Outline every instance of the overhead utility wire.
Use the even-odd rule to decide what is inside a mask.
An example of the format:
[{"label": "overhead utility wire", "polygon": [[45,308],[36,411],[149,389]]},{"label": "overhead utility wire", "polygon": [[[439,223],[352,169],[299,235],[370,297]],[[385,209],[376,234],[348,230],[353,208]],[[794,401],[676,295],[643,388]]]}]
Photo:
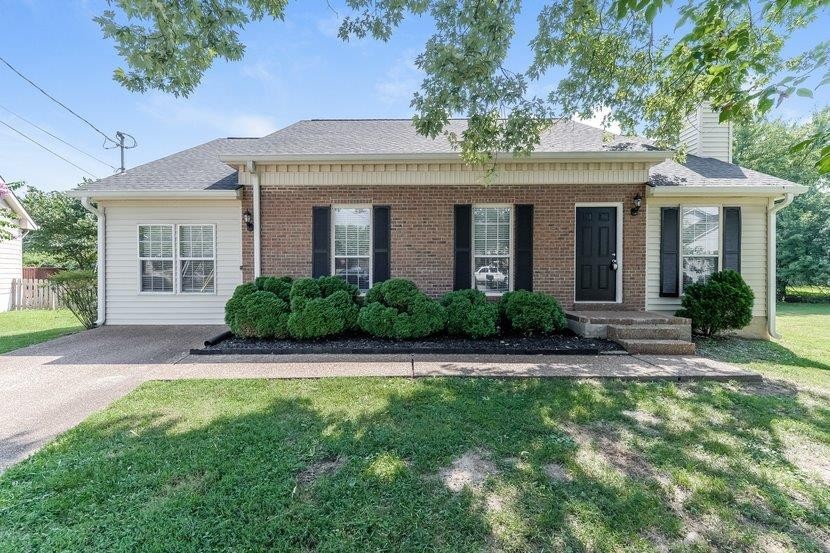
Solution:
[{"label": "overhead utility wire", "polygon": [[0,60],[14,72],[46,96],[78,118],[104,137],[106,141],[116,143],[116,140],[111,138],[85,118],[83,117],[40,87],[30,79],[24,75],[1,56],[0,55]]},{"label": "overhead utility wire", "polygon": [[19,114],[9,109],[2,105],[0,105],[0,109],[4,110],[23,121],[36,128],[44,133],[86,156],[94,160],[115,170],[117,170],[117,168],[105,161],[77,147],[47,130],[43,128]]},{"label": "overhead utility wire", "polygon": [[100,179],[97,176],[57,153],[10,125],[4,121],[0,120],[0,123],[16,133],[37,145],[67,163],[89,175],[96,179]]}]

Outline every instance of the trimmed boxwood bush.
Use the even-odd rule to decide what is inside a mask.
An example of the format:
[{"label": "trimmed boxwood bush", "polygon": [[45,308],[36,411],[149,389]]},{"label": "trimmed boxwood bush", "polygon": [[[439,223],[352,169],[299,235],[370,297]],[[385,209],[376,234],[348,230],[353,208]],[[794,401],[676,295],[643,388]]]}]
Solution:
[{"label": "trimmed boxwood bush", "polygon": [[244,311],[243,320],[244,329],[246,336],[260,338],[284,338],[288,336],[287,323],[289,316],[288,304],[274,293],[262,290],[245,296],[242,301]]},{"label": "trimmed boxwood bush", "polygon": [[237,286],[231,298],[226,302],[225,311],[225,321],[232,333],[238,336],[251,336],[253,331],[247,320],[246,313],[246,304],[245,299],[259,290],[254,283],[246,283],[241,285]]},{"label": "trimmed boxwood bush", "polygon": [[290,302],[289,295],[293,281],[292,277],[286,276],[277,277],[269,276],[255,278],[254,283],[258,290],[270,292],[274,294],[285,302]]},{"label": "trimmed boxwood bush", "polygon": [[357,288],[336,277],[322,277],[317,279],[301,278],[294,281],[289,295],[290,299],[291,314],[288,320],[288,330],[293,338],[305,340],[311,340],[334,336],[353,329],[356,325],[359,309],[356,303]]},{"label": "trimmed boxwood bush", "polygon": [[472,289],[466,289],[447,293],[441,299],[441,304],[446,308],[447,322],[446,329],[449,334],[467,336],[475,339],[489,337],[498,333],[498,324],[499,312],[497,304],[489,301],[483,292]]},{"label": "trimmed boxwood bush", "polygon": [[732,270],[723,270],[712,275],[706,283],[696,283],[685,287],[680,309],[675,315],[692,319],[692,331],[707,336],[712,336],[727,330],[744,328],[751,322],[754,293],[739,274]]},{"label": "trimmed boxwood bush", "polygon": [[410,281],[403,279],[391,279],[374,285],[367,293],[365,299],[365,305],[360,311],[358,318],[358,325],[364,331],[374,336],[398,339],[415,339],[425,337],[439,332],[445,328],[446,320],[446,311],[442,305],[424,294]]},{"label": "trimmed boxwood bush", "polygon": [[559,303],[554,297],[540,292],[533,292],[522,290],[505,293],[500,301],[500,312],[507,328],[518,333],[529,335],[548,333],[565,328],[566,322],[564,312]]}]

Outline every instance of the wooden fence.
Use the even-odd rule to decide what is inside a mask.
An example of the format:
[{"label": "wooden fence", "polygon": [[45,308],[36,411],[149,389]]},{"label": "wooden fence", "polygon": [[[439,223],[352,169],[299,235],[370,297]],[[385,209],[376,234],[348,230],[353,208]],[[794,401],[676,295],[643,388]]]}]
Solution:
[{"label": "wooden fence", "polygon": [[48,280],[42,279],[13,279],[11,287],[11,309],[15,310],[26,309],[56,309],[63,306],[58,294],[49,284]]}]

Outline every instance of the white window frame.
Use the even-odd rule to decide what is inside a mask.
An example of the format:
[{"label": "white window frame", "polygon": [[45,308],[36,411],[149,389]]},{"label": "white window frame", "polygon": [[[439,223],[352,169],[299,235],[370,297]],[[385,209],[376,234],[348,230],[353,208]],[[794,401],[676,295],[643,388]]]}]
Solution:
[{"label": "white window frame", "polygon": [[498,203],[500,204],[473,204],[471,214],[471,246],[470,250],[471,258],[471,279],[470,288],[477,289],[475,280],[476,266],[476,257],[506,257],[504,256],[476,256],[475,249],[475,209],[488,208],[493,208],[498,209],[507,208],[510,210],[509,233],[509,253],[507,257],[509,261],[510,268],[508,280],[508,288],[507,292],[490,291],[483,291],[487,297],[499,297],[506,293],[514,290],[515,264],[515,249],[514,245],[515,235],[515,206],[512,204]]},{"label": "white window frame", "polygon": [[[694,202],[680,204],[678,207],[679,230],[678,235],[679,269],[679,297],[683,296],[685,287],[684,283],[683,266],[684,268],[683,260],[685,256],[683,253],[683,209],[698,208],[718,208],[718,265],[717,272],[723,269],[723,233],[724,221],[723,217],[725,204],[705,203]],[[705,257],[703,256],[690,256],[693,257]],[[715,257],[713,256],[704,256],[707,257]]]},{"label": "white window frame", "polygon": [[[218,272],[218,231],[216,223],[196,222],[181,223],[159,222],[152,221],[137,223],[135,232],[136,240],[136,256],[137,260],[136,271],[136,286],[137,294],[150,296],[161,295],[208,296],[218,294],[219,285]],[[213,251],[214,273],[214,289],[210,292],[182,292],[180,280],[179,231],[179,226],[213,226],[214,247]],[[147,226],[161,226],[172,227],[173,245],[173,258],[149,258],[140,256],[140,228]],[[141,263],[146,260],[173,260],[173,291],[142,291],[142,282]],[[201,260],[208,258],[184,258]]]},{"label": "white window frame", "polygon": [[[136,225],[137,288],[139,294],[144,295],[175,295],[177,288],[176,269],[177,271],[176,256],[177,245],[176,228],[175,224],[158,222],[149,222],[147,223],[140,223]],[[172,257],[142,257],[140,248],[141,244],[141,235],[140,231],[141,227],[155,227],[153,226],[168,227],[171,229],[172,242],[171,247]],[[171,261],[173,264],[173,286],[171,291],[164,291],[142,290],[142,263],[145,261]]]},{"label": "white window frame", "polygon": [[[623,276],[624,268],[623,261],[623,254],[624,206],[623,202],[577,202],[574,204],[573,241],[573,255],[572,296],[576,305],[583,304],[619,304],[623,303],[623,285],[624,281]],[[612,207],[616,208],[616,248],[618,268],[616,272],[616,296],[614,300],[608,301],[576,301],[576,230],[577,221],[576,217],[577,209],[581,207]],[[637,216],[643,216],[646,210],[642,210]]]},{"label": "white window frame", "polygon": [[[330,226],[330,274],[336,276],[335,272],[336,262],[336,258],[362,258],[367,256],[337,256],[335,250],[335,210],[340,209],[367,209],[369,212],[369,253],[368,258],[369,282],[367,291],[373,286],[373,265],[374,261],[373,256],[374,251],[373,238],[373,204],[337,204],[331,205]],[[363,296],[366,292],[361,290],[359,293]]]},{"label": "white window frame", "polygon": [[[175,233],[176,245],[176,277],[178,281],[178,285],[177,289],[178,293],[185,295],[215,295],[217,292],[217,262],[216,258],[217,250],[217,232],[216,225],[211,223],[183,223],[176,225]],[[181,255],[180,231],[181,227],[211,227],[213,236],[213,253],[212,257],[185,257]],[[182,289],[183,283],[181,275],[182,265],[186,261],[213,261],[213,290],[209,291],[185,291]]]}]

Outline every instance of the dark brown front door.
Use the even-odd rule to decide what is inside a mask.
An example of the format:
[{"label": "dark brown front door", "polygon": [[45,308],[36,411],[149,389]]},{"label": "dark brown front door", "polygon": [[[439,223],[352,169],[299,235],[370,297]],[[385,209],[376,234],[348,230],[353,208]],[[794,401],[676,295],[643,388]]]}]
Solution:
[{"label": "dark brown front door", "polygon": [[616,301],[617,241],[617,207],[577,207],[576,212],[576,274],[575,301]]}]

